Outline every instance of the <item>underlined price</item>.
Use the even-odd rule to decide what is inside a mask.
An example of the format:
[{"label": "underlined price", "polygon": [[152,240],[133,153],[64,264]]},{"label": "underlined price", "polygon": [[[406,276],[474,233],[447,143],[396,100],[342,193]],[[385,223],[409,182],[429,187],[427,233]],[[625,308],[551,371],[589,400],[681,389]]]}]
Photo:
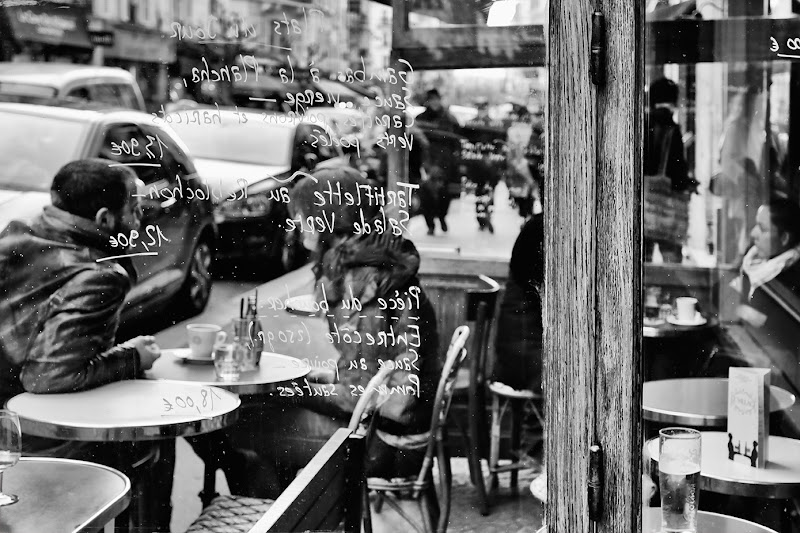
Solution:
[{"label": "underlined price", "polygon": [[221,398],[215,390],[211,388],[202,388],[198,394],[180,394],[173,396],[162,396],[163,408],[165,414],[173,415],[192,414],[196,413],[201,414],[213,411],[215,399],[220,400]]}]

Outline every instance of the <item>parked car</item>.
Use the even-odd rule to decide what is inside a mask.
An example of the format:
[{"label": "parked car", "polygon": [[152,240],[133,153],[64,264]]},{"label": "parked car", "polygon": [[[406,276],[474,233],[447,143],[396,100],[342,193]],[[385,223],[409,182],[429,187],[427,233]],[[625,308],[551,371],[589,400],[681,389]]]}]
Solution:
[{"label": "parked car", "polygon": [[53,100],[80,101],[98,103],[113,107],[145,111],[145,103],[141,92],[133,75],[124,69],[112,67],[100,67],[85,65],[50,63],[20,63],[0,62],[0,101],[26,103],[46,103]]},{"label": "parked car", "polygon": [[[182,141],[168,128],[153,124],[151,115],[133,111],[91,110],[24,104],[0,103],[0,196],[0,231],[12,220],[30,220],[40,213],[43,206],[50,203],[49,189],[53,178],[61,166],[73,160],[94,157],[103,157],[124,164],[148,164],[152,166],[131,166],[140,179],[138,188],[144,213],[139,239],[134,240],[131,252],[156,251],[158,255],[133,257],[139,275],[139,280],[130,293],[122,312],[123,319],[149,311],[167,302],[174,303],[181,312],[196,314],[204,309],[209,299],[211,284],[210,269],[216,236],[211,203],[184,193],[195,186],[196,170]],[[167,189],[174,193],[169,197],[152,194]],[[121,254],[125,244],[120,237]]]},{"label": "parked car", "polygon": [[251,111],[214,110],[211,122],[185,120],[193,114],[193,110],[168,115],[164,118],[185,142],[197,165],[201,182],[207,186],[213,198],[215,218],[219,232],[217,257],[227,259],[264,259],[268,261],[280,261],[286,245],[292,243],[283,228],[288,211],[286,198],[293,183],[302,178],[302,174],[290,179],[296,171],[311,172],[316,168],[348,164],[340,148],[331,142],[334,136],[327,126],[312,122],[307,118],[296,120],[286,115]]}]

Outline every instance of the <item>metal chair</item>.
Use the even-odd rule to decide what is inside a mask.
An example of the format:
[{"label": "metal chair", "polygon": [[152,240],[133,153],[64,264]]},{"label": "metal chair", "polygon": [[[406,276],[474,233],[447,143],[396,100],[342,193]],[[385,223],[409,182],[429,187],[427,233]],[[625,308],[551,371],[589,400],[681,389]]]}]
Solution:
[{"label": "metal chair", "polygon": [[[432,420],[425,445],[425,455],[418,475],[414,477],[386,480],[379,478],[368,478],[367,484],[368,489],[378,494],[378,500],[375,511],[380,512],[382,504],[386,502],[417,531],[424,533],[445,533],[449,521],[451,484],[452,480],[449,456],[445,445],[446,441],[445,425],[453,393],[457,372],[467,353],[464,347],[469,335],[469,327],[460,325],[453,334],[435,397]],[[422,525],[418,523],[405,513],[396,500],[407,494],[418,503],[422,516]],[[434,456],[437,459],[441,497],[437,497],[432,471]]]},{"label": "metal chair", "polygon": [[544,418],[536,403],[542,400],[542,395],[538,394],[531,390],[517,390],[499,382],[489,382],[488,387],[492,397],[492,412],[491,435],[489,466],[489,496],[498,488],[498,473],[511,472],[511,478],[510,482],[513,493],[518,493],[518,471],[531,466],[523,461],[513,461],[508,464],[500,465],[500,447],[502,418],[510,406],[512,415],[511,428],[511,449],[516,450],[520,449],[522,419],[526,405],[534,414],[544,429]]},{"label": "metal chair", "polygon": [[486,381],[485,370],[492,327],[494,322],[497,300],[500,289],[499,284],[491,278],[483,275],[479,277],[486,287],[482,289],[471,289],[467,292],[466,311],[466,321],[474,327],[468,352],[469,368],[460,369],[455,386],[455,398],[466,398],[467,406],[467,421],[462,417],[454,416],[454,421],[459,427],[465,441],[465,453],[468,460],[471,481],[477,490],[480,512],[485,516],[489,514],[489,502],[484,482],[481,458],[490,456],[487,452],[489,428],[486,418]]},{"label": "metal chair", "polygon": [[[233,495],[231,496],[216,496],[190,527],[189,531],[193,533],[237,532],[246,533],[269,511],[275,501],[270,499],[252,498]],[[363,438],[363,450],[367,449],[371,435],[374,430],[374,417],[371,416],[376,409],[381,385],[386,384],[395,369],[385,366],[370,380],[364,393],[360,398],[349,421],[348,430],[353,436]],[[361,519],[365,533],[371,533],[372,529],[368,499],[366,490],[361,490]],[[359,472],[364,472],[362,464]]]}]

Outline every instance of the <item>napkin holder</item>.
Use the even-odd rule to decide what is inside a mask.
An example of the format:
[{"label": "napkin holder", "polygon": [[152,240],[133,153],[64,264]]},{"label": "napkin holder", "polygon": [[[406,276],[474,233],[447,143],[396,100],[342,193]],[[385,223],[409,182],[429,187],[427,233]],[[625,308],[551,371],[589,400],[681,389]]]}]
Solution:
[{"label": "napkin holder", "polygon": [[729,460],[742,462],[743,457],[752,467],[764,468],[767,462],[768,448],[770,401],[770,368],[730,368],[728,384],[728,434],[727,451]]}]

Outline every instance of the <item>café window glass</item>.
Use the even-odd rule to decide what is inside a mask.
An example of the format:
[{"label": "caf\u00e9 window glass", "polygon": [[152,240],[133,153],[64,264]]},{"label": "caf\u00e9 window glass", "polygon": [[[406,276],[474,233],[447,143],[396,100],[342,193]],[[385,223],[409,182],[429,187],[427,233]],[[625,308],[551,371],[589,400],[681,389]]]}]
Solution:
[{"label": "caf\u00e9 window glass", "polygon": [[[798,168],[800,149],[800,66],[795,38],[800,36],[800,19],[789,1],[724,0],[719,2],[648,1],[646,31],[646,92],[643,194],[644,413],[646,438],[657,436],[659,429],[669,425],[685,425],[706,432],[732,432],[727,379],[740,368],[768,368],[770,384],[794,395],[800,386],[798,328],[800,321],[800,179]],[[787,510],[773,498],[774,487],[765,487],[761,497],[732,498],[729,490],[702,491],[699,508],[745,518],[780,531]],[[800,419],[772,394],[769,433],[775,436],[797,439]],[[688,419],[664,414],[688,409],[694,413]],[[717,405],[714,417],[703,411],[712,404]],[[748,459],[736,456],[731,463]]]}]

